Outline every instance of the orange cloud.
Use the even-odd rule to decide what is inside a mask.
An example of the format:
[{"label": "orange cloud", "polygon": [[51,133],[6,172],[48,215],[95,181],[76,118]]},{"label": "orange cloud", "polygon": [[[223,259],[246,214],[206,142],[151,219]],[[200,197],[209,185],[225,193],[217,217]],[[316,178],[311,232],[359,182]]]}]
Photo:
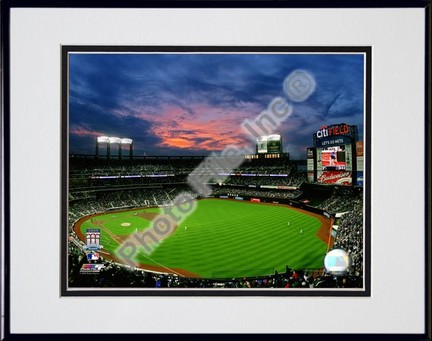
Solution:
[{"label": "orange cloud", "polygon": [[193,141],[187,139],[181,138],[166,138],[163,143],[164,146],[174,147],[181,148],[189,148],[194,147],[194,145]]},{"label": "orange cloud", "polygon": [[228,145],[232,144],[241,147],[245,146],[248,140],[242,131],[240,127],[241,122],[247,117],[251,117],[256,113],[250,111],[251,108],[244,109],[234,108],[232,109],[213,107],[201,104],[193,104],[188,106],[188,111],[178,107],[166,106],[156,115],[143,112],[139,116],[152,122],[152,132],[161,139],[159,147],[171,147],[185,149],[197,149],[211,151],[222,150]]},{"label": "orange cloud", "polygon": [[95,137],[104,135],[105,134],[97,131],[93,131],[83,127],[78,126],[70,129],[70,134],[81,136],[93,136]]}]

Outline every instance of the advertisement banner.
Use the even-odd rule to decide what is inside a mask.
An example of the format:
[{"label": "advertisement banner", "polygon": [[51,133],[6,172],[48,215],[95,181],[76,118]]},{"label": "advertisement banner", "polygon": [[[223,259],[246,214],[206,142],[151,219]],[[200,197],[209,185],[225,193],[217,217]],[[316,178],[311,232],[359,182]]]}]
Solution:
[{"label": "advertisement banner", "polygon": [[312,159],[307,159],[307,171],[313,172],[314,170],[314,160]]},{"label": "advertisement banner", "polygon": [[345,157],[346,169],[347,171],[351,171],[353,170],[352,157],[352,148],[351,144],[345,146]]},{"label": "advertisement banner", "polygon": [[321,148],[317,148],[316,152],[317,154],[317,170],[320,171],[322,170],[322,150]]},{"label": "advertisement banner", "polygon": [[325,171],[319,176],[317,180],[319,183],[328,184],[340,185],[344,186],[348,186],[352,185],[352,174],[351,172],[329,171]]},{"label": "advertisement banner", "polygon": [[267,149],[268,153],[280,153],[282,152],[281,143],[280,141],[274,140],[269,140],[267,143]]},{"label": "advertisement banner", "polygon": [[260,188],[271,189],[277,189],[278,187],[279,186],[266,185],[263,185],[259,186]]},{"label": "advertisement banner", "polygon": [[257,153],[267,153],[268,150],[267,145],[267,139],[262,138],[257,141]]},{"label": "advertisement banner", "polygon": [[271,189],[288,190],[296,190],[297,188],[298,187],[292,186],[285,186],[281,185],[279,186],[265,185],[261,185],[260,188],[265,189]]},{"label": "advertisement banner", "polygon": [[364,156],[364,146],[363,141],[357,141],[356,144],[356,155],[359,156]]},{"label": "advertisement banner", "polygon": [[363,176],[363,171],[358,171],[357,174],[357,185],[359,186],[363,186],[363,181],[364,183]]},{"label": "advertisement banner", "polygon": [[356,142],[356,151],[357,159],[356,157],[357,167],[357,171],[359,172],[363,172],[364,168],[364,146],[363,141],[360,141]]},{"label": "advertisement banner", "polygon": [[314,182],[314,178],[315,162],[315,150],[312,148],[307,148],[307,178],[308,182]]},{"label": "advertisement banner", "polygon": [[364,158],[363,156],[359,156],[358,158],[357,156],[357,169],[358,173],[360,170],[361,172],[365,169],[363,169],[364,165]]},{"label": "advertisement banner", "polygon": [[297,187],[293,186],[277,186],[277,189],[286,190],[297,190]]},{"label": "advertisement banner", "polygon": [[253,202],[260,202],[262,201],[258,198],[251,198],[250,201]]}]

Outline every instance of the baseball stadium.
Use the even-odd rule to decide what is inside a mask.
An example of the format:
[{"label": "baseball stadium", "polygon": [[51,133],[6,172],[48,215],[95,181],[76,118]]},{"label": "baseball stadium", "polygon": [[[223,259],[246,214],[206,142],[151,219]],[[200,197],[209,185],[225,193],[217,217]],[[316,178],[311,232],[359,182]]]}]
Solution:
[{"label": "baseball stadium", "polygon": [[63,46],[62,90],[63,106],[63,237],[62,290],[65,294],[78,295],[83,292],[127,292],[139,295],[174,295],[182,289],[197,289],[205,295],[218,295],[219,289],[238,289],[234,294],[245,292],[289,292],[295,295],[317,295],[313,291],[332,295],[331,290],[353,296],[367,293],[369,280],[364,274],[364,242],[367,232],[364,221],[364,161],[363,142],[368,137],[365,133],[370,67],[367,49],[290,47],[196,47]]},{"label": "baseball stadium", "polygon": [[[193,155],[172,156],[156,155],[134,156],[133,139],[103,136],[95,137],[95,154],[68,154],[68,213],[67,274],[68,288],[279,288],[292,289],[343,288],[360,289],[364,287],[363,241],[364,235],[363,212],[363,142],[358,140],[357,126],[339,123],[317,128],[310,140],[312,146],[304,150],[304,159],[291,160],[289,153],[283,150],[282,133],[257,137],[255,153],[241,155],[241,164],[232,169],[225,168],[222,156],[214,156],[209,169],[209,157]],[[345,250],[349,260],[349,266],[342,276],[334,276],[325,266],[325,258],[331,250]],[[193,176],[199,173],[199,183],[208,191],[198,191]]]}]

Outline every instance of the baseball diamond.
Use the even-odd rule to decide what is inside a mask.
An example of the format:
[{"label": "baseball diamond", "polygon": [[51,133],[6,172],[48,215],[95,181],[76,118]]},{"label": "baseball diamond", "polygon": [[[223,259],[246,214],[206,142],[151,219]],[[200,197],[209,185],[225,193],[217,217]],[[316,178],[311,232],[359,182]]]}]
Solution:
[{"label": "baseball diamond", "polygon": [[[286,267],[301,269],[309,268],[314,269],[322,267],[324,257],[332,241],[331,234],[331,220],[321,215],[279,204],[255,203],[230,199],[202,199],[197,202],[197,209],[177,225],[174,232],[160,243],[151,254],[138,251],[134,260],[139,268],[159,272],[176,274],[183,276],[205,278],[231,278],[259,276],[285,271]],[[105,213],[85,217],[81,219],[75,224],[74,229],[80,239],[84,241],[85,229],[97,227],[101,229],[101,245],[103,245],[104,257],[120,263],[126,263],[116,252],[123,240],[136,231],[143,231],[149,228],[153,219],[163,212],[163,208],[154,207]]]}]

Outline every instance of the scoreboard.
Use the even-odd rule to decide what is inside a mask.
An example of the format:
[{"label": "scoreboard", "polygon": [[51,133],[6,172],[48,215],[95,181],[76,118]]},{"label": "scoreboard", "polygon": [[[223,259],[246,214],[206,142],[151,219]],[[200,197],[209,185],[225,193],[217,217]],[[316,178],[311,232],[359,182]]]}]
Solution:
[{"label": "scoreboard", "polygon": [[363,141],[358,141],[357,126],[351,126],[344,123],[333,125],[323,126],[313,134],[314,147],[307,148],[307,163],[308,181],[326,184],[340,185],[344,186],[363,185]]},{"label": "scoreboard", "polygon": [[316,160],[317,178],[317,182],[327,184],[334,184],[346,186],[352,185],[352,173],[353,169],[352,164],[352,150],[351,145],[341,145],[329,147],[317,148],[316,151],[317,156]]},{"label": "scoreboard", "polygon": [[261,136],[256,139],[256,150],[257,154],[278,154],[283,153],[282,135],[278,134],[272,134],[274,135]]}]

